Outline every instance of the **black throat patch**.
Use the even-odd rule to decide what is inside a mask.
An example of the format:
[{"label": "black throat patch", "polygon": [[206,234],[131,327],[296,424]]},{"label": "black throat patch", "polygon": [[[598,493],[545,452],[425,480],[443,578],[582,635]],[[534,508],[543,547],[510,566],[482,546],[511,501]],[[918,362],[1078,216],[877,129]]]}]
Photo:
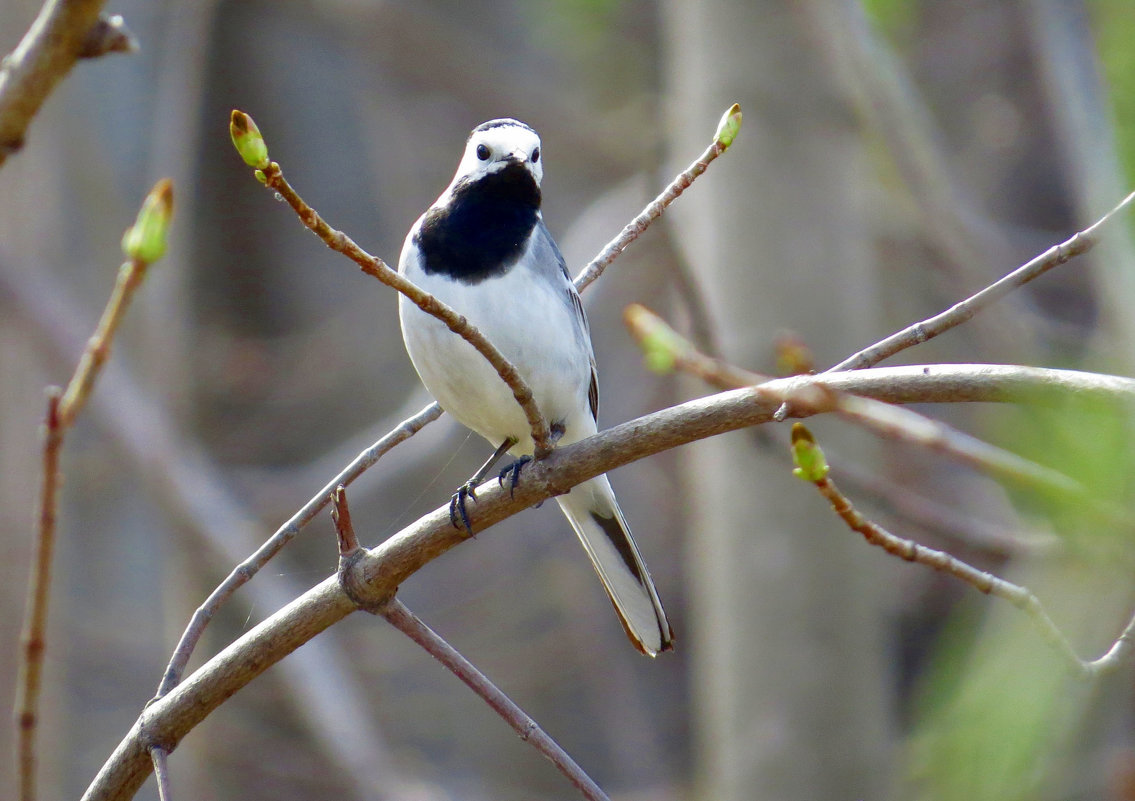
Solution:
[{"label": "black throat patch", "polygon": [[432,208],[427,212],[415,240],[421,250],[423,270],[428,274],[444,274],[464,283],[475,284],[506,272],[522,255],[536,222],[541,200],[540,190],[530,172],[520,163],[512,163],[495,173],[456,185],[447,208]]}]

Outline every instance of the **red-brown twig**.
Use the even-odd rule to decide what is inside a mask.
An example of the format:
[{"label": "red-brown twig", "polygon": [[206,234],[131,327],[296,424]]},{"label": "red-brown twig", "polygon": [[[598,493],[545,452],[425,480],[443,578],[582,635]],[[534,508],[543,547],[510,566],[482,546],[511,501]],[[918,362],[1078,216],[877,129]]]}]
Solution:
[{"label": "red-brown twig", "polygon": [[512,727],[517,734],[553,763],[560,772],[590,801],[609,801],[608,796],[540,726],[453,647],[418,618],[397,598],[393,598],[377,612],[396,628],[417,643],[478,695]]},{"label": "red-brown twig", "polygon": [[340,485],[335,488],[332,498],[332,517],[336,528],[339,556],[340,560],[349,559],[360,550],[360,544],[353,528],[346,496],[346,486]]},{"label": "red-brown twig", "polygon": [[809,451],[810,467],[797,467],[796,474],[812,483],[850,529],[861,534],[868,543],[881,548],[892,555],[959,578],[983,593],[1005,600],[1028,615],[1045,641],[1064,657],[1070,666],[1083,678],[1095,678],[1115,670],[1128,659],[1135,649],[1135,615],[1131,618],[1112,646],[1096,660],[1082,660],[1050,617],[1037,597],[1029,590],[974,567],[945,552],[925,547],[911,540],[898,537],[863,516],[827,476],[827,466],[811,435],[800,422],[793,425],[794,452],[800,464],[799,448]]},{"label": "red-brown twig", "polygon": [[149,194],[134,226],[123,239],[128,260],[120,267],[115,285],[95,331],[88,341],[65,391],[53,387],[48,390],[48,411],[45,419],[42,473],[34,551],[22,636],[21,673],[18,684],[17,715],[18,793],[21,801],[35,800],[36,735],[54,549],[59,485],[59,459],[65,435],[83,408],[110,352],[116,333],[138,287],[145,276],[150,262],[161,256],[172,208],[172,188],[168,180],[162,180]]}]

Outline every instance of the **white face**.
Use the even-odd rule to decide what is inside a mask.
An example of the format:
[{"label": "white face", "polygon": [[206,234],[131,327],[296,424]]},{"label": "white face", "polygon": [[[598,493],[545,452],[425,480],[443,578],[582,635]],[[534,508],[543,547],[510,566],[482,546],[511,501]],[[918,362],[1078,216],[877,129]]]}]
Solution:
[{"label": "white face", "polygon": [[474,130],[471,134],[454,178],[454,183],[465,177],[473,178],[498,171],[511,162],[522,163],[531,173],[539,187],[543,173],[543,161],[539,136],[527,126],[515,120],[503,119],[485,123]]}]

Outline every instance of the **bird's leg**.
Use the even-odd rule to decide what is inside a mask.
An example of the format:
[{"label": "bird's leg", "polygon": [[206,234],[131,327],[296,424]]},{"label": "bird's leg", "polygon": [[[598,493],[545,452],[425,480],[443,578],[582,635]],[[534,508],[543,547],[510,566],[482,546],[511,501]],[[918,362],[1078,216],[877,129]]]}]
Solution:
[{"label": "bird's leg", "polygon": [[[520,457],[501,471],[498,477],[498,484],[503,486],[506,476],[510,479],[510,497],[513,497],[515,488],[518,483],[519,473],[523,466],[532,460],[531,456],[525,455]],[[561,422],[551,423],[550,429],[551,439],[553,446],[563,435],[565,431],[565,425]]]},{"label": "bird's leg", "polygon": [[[451,524],[456,528],[464,527],[471,537],[473,535],[466,509],[467,499],[471,497],[476,502],[476,488],[505,453],[517,443],[516,438],[508,437],[467,482],[460,487],[452,496],[449,509]],[[457,524],[459,515],[462,526]]]}]

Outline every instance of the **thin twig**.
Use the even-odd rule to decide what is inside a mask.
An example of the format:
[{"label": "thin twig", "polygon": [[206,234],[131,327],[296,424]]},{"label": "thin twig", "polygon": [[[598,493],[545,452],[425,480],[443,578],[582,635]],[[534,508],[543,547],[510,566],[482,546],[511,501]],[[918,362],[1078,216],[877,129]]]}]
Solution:
[{"label": "thin twig", "polygon": [[[546,757],[591,801],[609,801],[606,795],[569,755],[505,694],[445,640],[427,626],[396,598],[390,598],[375,611],[421,646],[475,692],[521,736]],[[362,573],[354,568],[364,553],[353,528],[344,486],[338,486],[334,493],[332,515],[336,527],[338,544],[338,581],[345,594],[363,608],[369,608],[364,594],[358,591],[358,584],[364,580]]]},{"label": "thin twig", "polygon": [[45,100],[57,84],[72,68],[78,58],[90,51],[89,38],[106,0],[46,0],[37,17],[14,51],[6,56],[0,64],[0,165],[23,146],[27,129]]},{"label": "thin twig", "polygon": [[160,747],[156,746],[151,748],[150,753],[154,769],[154,773],[158,788],[158,792],[160,801],[172,801],[173,798],[168,769],[168,754],[166,750]]},{"label": "thin twig", "polygon": [[1101,231],[1108,223],[1135,200],[1134,191],[1094,224],[1061,243],[1052,247],[994,283],[937,315],[914,324],[852,355],[825,372],[835,372],[860,369],[872,366],[905,349],[927,341],[967,321],[986,308],[1012,291],[1053,269],[1090,250],[1099,242]]},{"label": "thin twig", "polygon": [[[106,761],[82,798],[86,801],[127,801],[153,769],[145,743],[160,742],[171,748],[221,704],[278,661],[359,608],[344,594],[337,577],[333,575],[240,637],[164,697],[147,706],[145,736],[137,722]],[[701,439],[772,421],[776,406],[748,387],[690,401],[616,426],[577,443],[559,448],[544,461],[528,466],[526,480],[513,488],[487,485],[470,517],[476,532],[589,479],[639,459]],[[1071,393],[1113,402],[1135,403],[1134,379],[1071,371],[1000,365],[936,365],[870,369],[824,376],[824,383],[834,388],[896,402],[1015,402]],[[447,503],[363,554],[357,566],[375,599],[390,600],[395,589],[424,565],[469,538],[451,526]],[[806,386],[815,377],[803,376],[771,382],[771,391]],[[1113,659],[1124,658],[1127,646],[1121,644]]]},{"label": "thin twig", "polygon": [[535,402],[531,388],[507,358],[474,326],[463,316],[446,304],[417,286],[389,266],[381,259],[368,253],[344,233],[331,227],[319,214],[304,201],[285,179],[278,163],[272,161],[262,170],[266,187],[278,193],[292,208],[306,227],[317,235],[329,248],[350,258],[366,273],[403,294],[423,311],[439,320],[454,333],[464,339],[486,359],[509,388],[525,415],[535,444],[535,459],[544,458],[552,449],[549,426]]},{"label": "thin twig", "polygon": [[81,356],[77,369],[60,402],[59,411],[60,420],[63,427],[69,427],[84,407],[94,383],[109,354],[114,335],[121,322],[138,287],[145,277],[147,264],[138,260],[134,260],[121,265],[114,288],[94,333]]},{"label": "thin twig", "polygon": [[56,514],[59,479],[59,458],[65,432],[61,425],[58,411],[61,392],[57,386],[48,389],[47,411],[44,424],[44,443],[42,459],[42,485],[39,498],[38,520],[33,567],[30,579],[21,646],[21,674],[18,681],[17,716],[18,797],[23,801],[33,801],[37,797],[36,782],[36,736],[39,700],[42,688],[43,657],[56,529]]},{"label": "thin twig", "polygon": [[381,439],[361,453],[298,511],[250,556],[236,567],[196,610],[176,646],[157,690],[156,697],[164,696],[180,682],[189,659],[208,623],[219,608],[236,590],[251,578],[329,504],[337,487],[349,485],[391,449],[412,436],[424,426],[442,414],[439,404],[431,403],[416,414],[407,419]]},{"label": "thin twig", "polygon": [[930,498],[852,461],[836,457],[843,482],[851,485],[854,490],[872,497],[873,501],[893,517],[961,547],[978,550],[1001,558],[1038,555],[1052,556],[1062,552],[1063,544],[1055,534],[1027,529],[1022,531],[1020,525],[998,522],[971,515],[955,504]]},{"label": "thin twig", "polygon": [[[880,401],[835,391],[828,387],[821,376],[809,382],[809,392],[794,391],[790,385],[782,392],[795,392],[795,404],[808,404],[810,413],[831,412],[881,436],[902,441],[937,452],[966,465],[1016,483],[1091,504],[1094,511],[1111,522],[1130,523],[1133,515],[1122,507],[1101,501],[1082,483],[1057,470],[1044,466],[911,410]],[[696,377],[720,389],[755,387],[763,391],[772,379],[768,376],[749,371],[702,353],[658,316],[641,304],[633,304],[625,310],[624,318],[633,335],[652,358],[670,358],[673,367]],[[778,399],[774,393],[770,398],[780,400],[782,410],[787,403],[783,394]]]},{"label": "thin twig", "polygon": [[604,270],[636,239],[702,174],[715,159],[727,150],[732,143],[741,123],[741,109],[735,104],[724,114],[712,143],[687,169],[677,175],[668,186],[610,241],[600,252],[574,279],[577,290],[581,292],[601,275]]},{"label": "thin twig", "polygon": [[161,257],[172,209],[172,188],[168,180],[162,180],[149,192],[135,223],[122,240],[128,259],[119,269],[115,285],[94,333],[88,341],[65,391],[53,386],[48,391],[48,410],[45,418],[41,486],[34,546],[33,568],[30,574],[22,636],[21,671],[18,684],[17,712],[18,794],[21,801],[33,801],[36,797],[36,736],[51,582],[51,571],[56,539],[56,514],[60,481],[59,461],[65,435],[83,408],[109,354],[117,331],[129,305],[151,262]]},{"label": "thin twig", "polygon": [[[1065,658],[1075,671],[1084,678],[1095,678],[1117,669],[1135,651],[1135,615],[1129,622],[1121,634],[1105,654],[1094,660],[1081,659],[1034,594],[1023,586],[1017,585],[974,567],[945,552],[925,547],[911,540],[898,537],[863,516],[827,475],[826,465],[822,465],[816,473],[803,477],[815,486],[849,528],[861,534],[868,542],[903,560],[920,564],[956,577],[984,593],[1007,601],[1028,615],[1045,641]],[[793,428],[794,449],[800,436],[812,437],[801,423],[796,423]],[[818,451],[812,440],[810,447]]]},{"label": "thin twig", "polygon": [[521,739],[529,743],[544,756],[590,801],[609,801],[608,796],[558,744],[529,716],[471,663],[447,642],[418,618],[396,598],[392,598],[379,612],[389,623],[412,639],[477,694],[515,730]]}]

